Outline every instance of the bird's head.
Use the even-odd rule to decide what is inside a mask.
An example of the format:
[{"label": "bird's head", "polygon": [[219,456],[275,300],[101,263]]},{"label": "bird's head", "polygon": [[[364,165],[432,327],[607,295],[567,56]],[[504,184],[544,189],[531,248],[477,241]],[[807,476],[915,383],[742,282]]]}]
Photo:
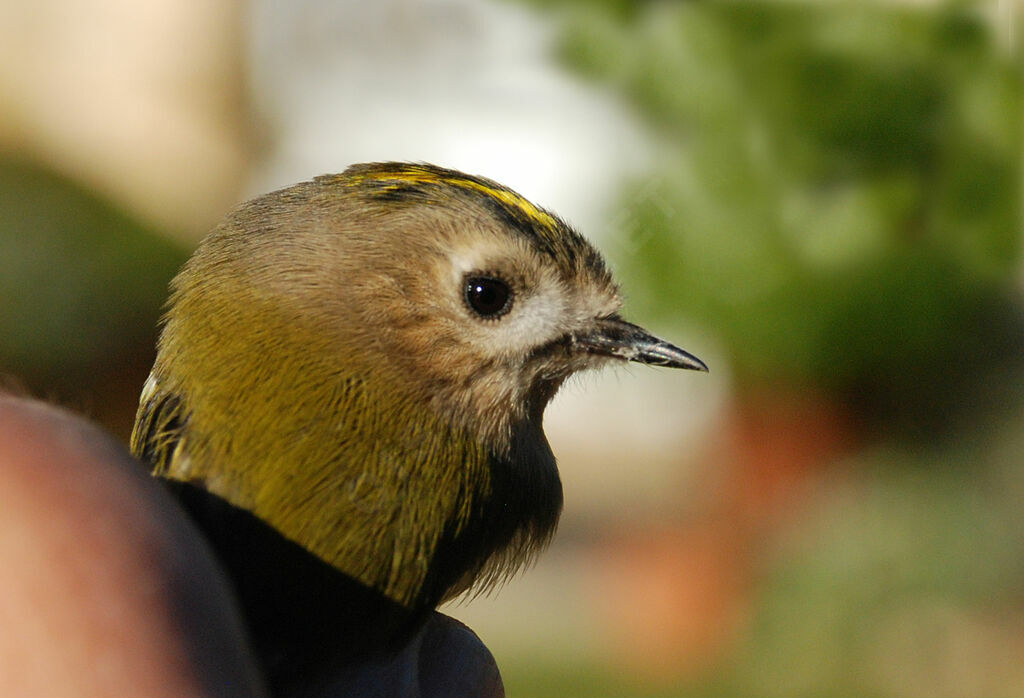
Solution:
[{"label": "bird's head", "polygon": [[[392,590],[401,573],[352,570],[358,537],[383,541],[358,553],[366,557],[403,547],[393,536],[367,532],[400,518],[399,505],[415,507],[417,520],[437,527],[404,553],[427,574],[440,541],[465,534],[473,518],[499,517],[483,524],[494,531],[490,541],[462,540],[463,547],[479,548],[457,576],[464,588],[508,547],[499,572],[515,568],[551,535],[561,504],[561,488],[540,424],[544,408],[568,375],[616,360],[706,370],[700,360],[619,317],[619,292],[599,252],[565,222],[492,181],[428,165],[387,163],[362,165],[264,196],[242,206],[208,236],[176,281],[149,392],[174,395],[188,424],[174,453],[155,464],[158,474],[196,482],[258,515],[363,582]],[[339,497],[364,501],[332,506]]]},{"label": "bird's head", "polygon": [[359,279],[353,305],[362,316],[346,323],[374,359],[420,388],[432,407],[497,446],[514,423],[539,416],[564,379],[576,371],[619,359],[703,369],[702,362],[619,318],[620,292],[599,252],[563,221],[494,182],[425,165],[358,165],[337,178],[320,180],[344,193],[337,201],[339,217],[352,216],[358,229],[372,231],[338,257],[345,262],[339,284]]}]

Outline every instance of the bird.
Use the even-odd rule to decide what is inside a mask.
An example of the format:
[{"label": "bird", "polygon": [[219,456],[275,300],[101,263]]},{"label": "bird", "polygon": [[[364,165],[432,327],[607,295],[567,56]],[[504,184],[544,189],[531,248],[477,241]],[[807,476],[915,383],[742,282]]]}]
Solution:
[{"label": "bird", "polygon": [[141,394],[131,441],[131,452],[171,489],[199,526],[231,575],[257,655],[276,690],[298,685],[326,663],[352,664],[399,649],[439,604],[464,594],[486,592],[532,562],[551,540],[564,502],[556,461],[543,430],[543,411],[567,378],[581,371],[623,362],[708,371],[702,360],[621,317],[620,290],[600,252],[564,220],[490,179],[424,163],[378,162],[359,164],[255,198],[236,208],[204,238],[172,282],[153,367]]}]

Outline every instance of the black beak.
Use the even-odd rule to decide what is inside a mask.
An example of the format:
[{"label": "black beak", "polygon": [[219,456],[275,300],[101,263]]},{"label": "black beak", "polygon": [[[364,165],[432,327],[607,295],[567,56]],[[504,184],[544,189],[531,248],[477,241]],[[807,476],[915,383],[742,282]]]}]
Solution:
[{"label": "black beak", "polygon": [[572,336],[573,350],[587,353],[613,357],[646,364],[708,372],[708,368],[704,362],[684,350],[654,336],[641,327],[626,321],[615,315],[601,320],[591,332]]}]

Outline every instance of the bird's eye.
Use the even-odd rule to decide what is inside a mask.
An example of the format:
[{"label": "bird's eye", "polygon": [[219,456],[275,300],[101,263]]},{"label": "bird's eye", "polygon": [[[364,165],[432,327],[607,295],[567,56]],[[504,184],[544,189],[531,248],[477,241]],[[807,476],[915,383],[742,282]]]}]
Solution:
[{"label": "bird's eye", "polygon": [[494,319],[503,315],[511,309],[513,296],[512,291],[506,282],[492,277],[474,276],[466,278],[464,295],[467,305],[476,313],[483,318]]}]

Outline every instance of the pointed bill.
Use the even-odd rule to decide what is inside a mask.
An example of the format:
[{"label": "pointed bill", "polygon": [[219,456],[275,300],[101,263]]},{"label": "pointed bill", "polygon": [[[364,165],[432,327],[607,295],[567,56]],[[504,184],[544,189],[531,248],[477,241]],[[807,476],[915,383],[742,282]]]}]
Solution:
[{"label": "pointed bill", "polygon": [[573,346],[577,351],[613,357],[646,364],[708,372],[708,367],[703,361],[686,351],[668,342],[656,337],[641,327],[623,320],[616,315],[600,321],[592,332],[573,336]]}]

